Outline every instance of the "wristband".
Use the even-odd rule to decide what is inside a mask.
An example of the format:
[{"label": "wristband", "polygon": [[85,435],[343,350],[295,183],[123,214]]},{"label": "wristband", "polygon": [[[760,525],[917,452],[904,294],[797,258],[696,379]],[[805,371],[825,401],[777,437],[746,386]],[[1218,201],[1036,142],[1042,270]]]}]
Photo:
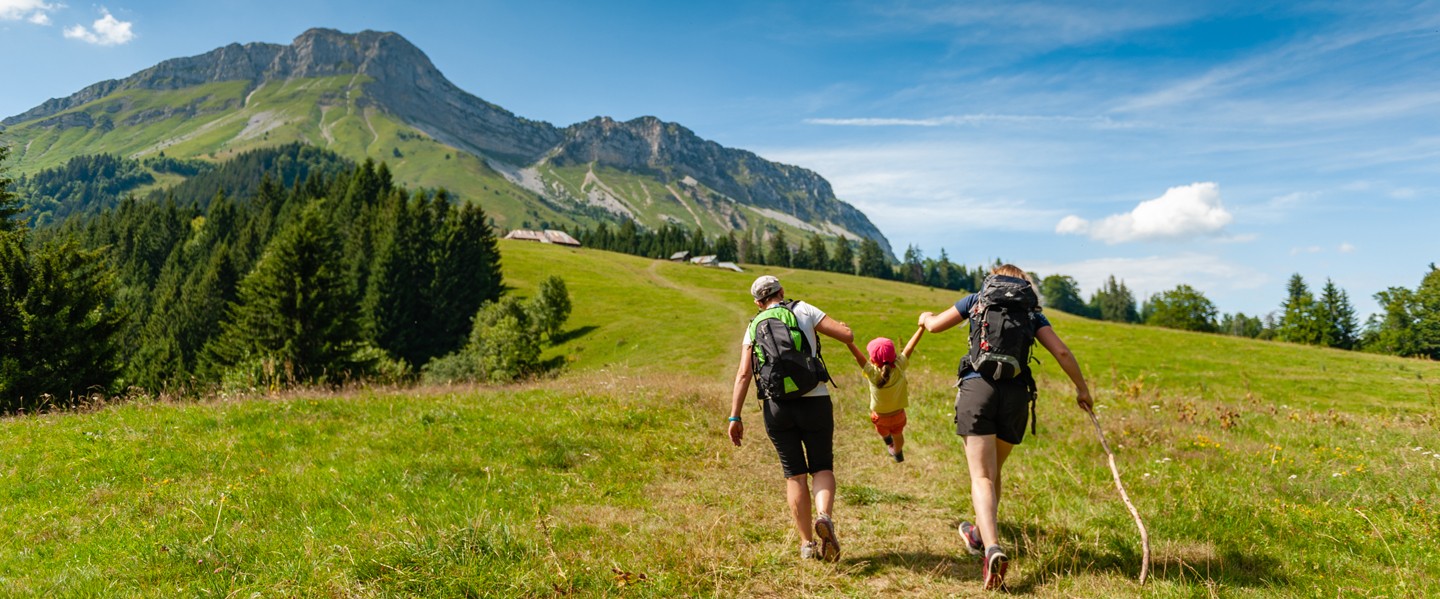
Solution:
[{"label": "wristband", "polygon": [[741,422],[741,418],[737,416],[732,416],[728,418],[729,423],[730,422]]}]

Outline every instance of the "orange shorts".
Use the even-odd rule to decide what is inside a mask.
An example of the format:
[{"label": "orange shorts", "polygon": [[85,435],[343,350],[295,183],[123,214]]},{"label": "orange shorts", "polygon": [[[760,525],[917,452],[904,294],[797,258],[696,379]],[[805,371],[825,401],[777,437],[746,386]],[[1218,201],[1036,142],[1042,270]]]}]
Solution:
[{"label": "orange shorts", "polygon": [[875,412],[871,412],[870,419],[879,435],[883,436],[889,436],[895,434],[902,433],[907,421],[905,409],[899,411],[883,416]]}]

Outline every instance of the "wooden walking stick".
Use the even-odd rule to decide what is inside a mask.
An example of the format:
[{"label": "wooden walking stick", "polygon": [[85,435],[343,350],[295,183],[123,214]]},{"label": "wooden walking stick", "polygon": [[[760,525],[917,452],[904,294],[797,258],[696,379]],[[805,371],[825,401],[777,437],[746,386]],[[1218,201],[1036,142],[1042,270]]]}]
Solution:
[{"label": "wooden walking stick", "polygon": [[1115,456],[1110,448],[1096,416],[1092,410],[1086,410],[1094,426],[1103,448],[1107,454],[1109,467],[1113,475],[1116,486],[1124,503],[1134,518],[1140,533],[1143,551],[1141,571],[1139,577],[1139,584],[1143,585],[1147,579],[1150,561],[1150,546],[1146,529],[1137,510],[1129,498],[1122,483],[1116,464]]}]

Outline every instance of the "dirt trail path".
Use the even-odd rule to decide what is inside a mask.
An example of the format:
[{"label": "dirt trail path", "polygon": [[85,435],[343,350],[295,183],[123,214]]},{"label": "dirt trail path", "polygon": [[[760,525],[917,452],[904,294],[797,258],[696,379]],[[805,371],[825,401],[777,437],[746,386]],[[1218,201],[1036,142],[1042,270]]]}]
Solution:
[{"label": "dirt trail path", "polygon": [[661,287],[675,291],[687,297],[734,313],[744,318],[749,315],[744,306],[730,302],[721,301],[711,295],[700,292],[688,287],[679,286],[659,272],[661,265],[670,263],[656,259],[646,270],[647,277]]}]

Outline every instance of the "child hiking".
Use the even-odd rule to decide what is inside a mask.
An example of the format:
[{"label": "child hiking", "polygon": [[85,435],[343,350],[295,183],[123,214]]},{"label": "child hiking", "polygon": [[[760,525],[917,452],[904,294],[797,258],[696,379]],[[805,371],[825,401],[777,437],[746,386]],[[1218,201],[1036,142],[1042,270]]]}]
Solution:
[{"label": "child hiking", "polygon": [[[831,380],[820,356],[818,333],[847,344],[853,343],[853,334],[847,324],[835,320],[813,305],[800,301],[788,301],[779,280],[767,274],[756,279],[751,287],[752,298],[759,311],[745,331],[733,388],[727,435],[735,446],[740,446],[745,433],[741,413],[753,377],[757,389],[765,430],[777,452],[785,480],[787,501],[801,542],[800,558],[836,562],[841,554],[832,513],[837,483],[833,471],[833,408],[825,382]],[[812,506],[817,515],[811,525]],[[813,503],[809,484],[814,486]]]},{"label": "child hiking", "polygon": [[907,421],[905,409],[908,405],[908,386],[905,378],[909,359],[926,329],[919,327],[898,356],[893,341],[883,337],[871,340],[863,354],[853,342],[846,344],[862,370],[868,384],[870,400],[870,419],[877,433],[883,440],[891,457],[898,463],[904,461],[903,447],[904,443],[903,431]]},{"label": "child hiking", "polygon": [[938,315],[926,311],[919,316],[919,325],[932,333],[942,332],[968,321],[970,329],[969,351],[960,361],[955,409],[956,434],[963,437],[976,523],[962,522],[958,530],[969,553],[982,556],[982,577],[985,590],[1001,588],[1009,559],[1001,545],[997,525],[1003,466],[1013,447],[1022,442],[1037,390],[1029,365],[1031,348],[1036,340],[1047,349],[1075,385],[1077,405],[1088,412],[1091,408],[1090,392],[1076,360],[1041,311],[1036,293],[1025,272],[1009,263],[994,268],[977,293],[965,297]]}]

